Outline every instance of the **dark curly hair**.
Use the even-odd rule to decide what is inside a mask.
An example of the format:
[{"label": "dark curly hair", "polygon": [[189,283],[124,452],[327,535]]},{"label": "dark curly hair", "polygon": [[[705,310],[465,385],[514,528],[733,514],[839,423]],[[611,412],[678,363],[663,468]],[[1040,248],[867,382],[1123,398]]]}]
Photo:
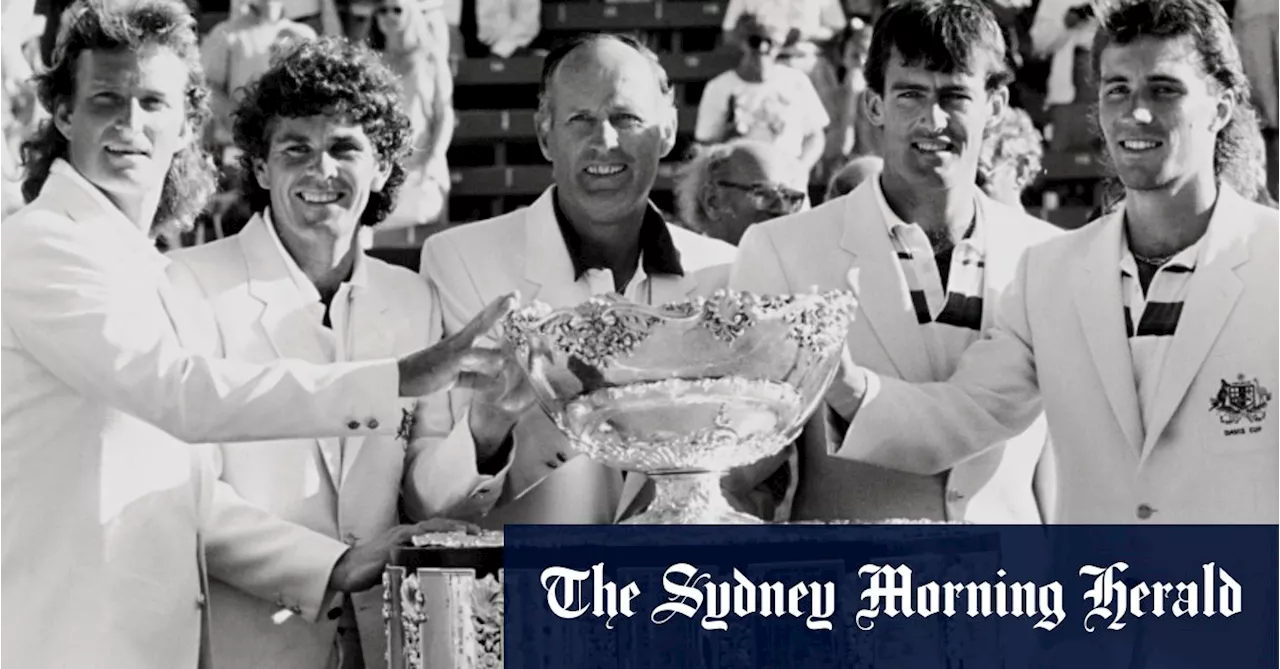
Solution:
[{"label": "dark curly hair", "polygon": [[320,115],[343,119],[362,128],[373,144],[379,157],[391,165],[390,175],[381,193],[371,193],[360,221],[362,225],[374,225],[384,220],[395,207],[399,190],[406,177],[402,162],[410,151],[411,123],[402,108],[399,84],[395,76],[374,51],[361,44],[354,44],[341,37],[323,37],[302,42],[280,56],[267,72],[247,88],[244,98],[234,114],[234,142],[242,152],[240,156],[241,188],[253,212],[263,211],[270,203],[270,193],[259,185],[254,174],[254,165],[267,160],[274,123],[279,118],[301,118]]},{"label": "dark curly hair", "polygon": [[1225,127],[1217,135],[1214,154],[1214,168],[1219,180],[1249,199],[1258,199],[1266,191],[1263,143],[1256,113],[1251,103],[1250,85],[1244,73],[1239,53],[1224,8],[1215,0],[1118,0],[1107,7],[1095,37],[1091,60],[1091,73],[1096,81],[1100,76],[1101,52],[1110,44],[1126,45],[1145,36],[1171,40],[1186,35],[1191,37],[1204,72],[1235,98],[1235,111]]},{"label": "dark curly hair", "polygon": [[[25,173],[21,192],[28,203],[39,195],[55,160],[69,157],[69,142],[55,126],[52,118],[61,106],[74,104],[76,85],[76,73],[80,54],[87,51],[137,51],[146,47],[169,49],[181,59],[188,72],[185,94],[185,111],[191,135],[196,138],[210,116],[209,96],[200,62],[195,21],[186,5],[179,0],[137,0],[121,6],[112,6],[102,0],[77,0],[62,15],[51,66],[35,78],[40,102],[51,115],[20,148]],[[216,188],[216,171],[211,160],[197,141],[193,141],[173,156],[151,227],[153,233],[172,228],[183,230],[190,228]]]}]

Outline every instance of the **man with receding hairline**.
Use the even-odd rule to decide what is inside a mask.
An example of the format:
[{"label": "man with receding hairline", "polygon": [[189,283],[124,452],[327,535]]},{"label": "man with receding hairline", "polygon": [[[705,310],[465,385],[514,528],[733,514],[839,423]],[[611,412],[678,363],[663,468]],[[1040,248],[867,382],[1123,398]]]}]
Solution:
[{"label": "man with receding hairline", "polygon": [[[677,122],[671,86],[654,53],[627,36],[586,34],[556,47],[545,60],[535,127],[543,155],[552,163],[554,184],[531,206],[490,220],[474,223],[433,236],[424,246],[421,265],[425,277],[437,287],[444,309],[446,334],[459,327],[493,295],[518,289],[524,298],[567,308],[599,295],[617,294],[628,300],[657,305],[703,295],[723,286],[734,251],[731,246],[667,223],[649,198],[661,161],[674,147]],[[629,476],[624,500],[623,473],[573,455],[566,440],[539,409],[496,392],[475,395],[454,418],[468,421],[475,440],[514,441],[514,459],[502,497],[482,525],[500,526],[506,523],[611,523],[619,519],[643,486],[643,476]]]}]

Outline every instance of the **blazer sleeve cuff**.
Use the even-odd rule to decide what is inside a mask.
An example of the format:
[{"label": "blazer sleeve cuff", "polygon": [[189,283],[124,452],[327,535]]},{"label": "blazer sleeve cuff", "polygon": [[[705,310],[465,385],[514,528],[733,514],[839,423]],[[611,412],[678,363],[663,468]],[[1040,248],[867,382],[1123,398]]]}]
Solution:
[{"label": "blazer sleeve cuff", "polygon": [[323,617],[327,618],[330,611],[340,606],[343,593],[329,590],[329,580],[336,563],[350,547],[346,544],[326,536],[313,533],[295,545],[296,553],[299,557],[298,576],[299,587],[293,592],[281,592],[281,598],[286,608],[313,624]]},{"label": "blazer sleeve cuff", "polygon": [[502,448],[495,458],[505,458],[499,463],[487,462],[485,469],[494,472],[493,465],[500,465],[493,475],[480,473],[475,441],[469,426],[469,408],[460,416],[444,439],[427,447],[414,458],[408,477],[405,493],[407,504],[416,520],[445,516],[465,519],[481,516],[488,512],[499,499],[514,457],[514,446]]},{"label": "blazer sleeve cuff", "polygon": [[[866,370],[865,380],[866,386],[865,391],[860,401],[849,392],[828,392],[825,399],[827,404],[834,415],[828,418],[828,428],[833,420],[837,426],[844,426],[839,431],[841,436],[854,425],[858,424],[856,413],[872,404],[882,390],[882,382],[880,376],[874,372]],[[829,455],[837,455],[841,449],[841,440],[828,440]]]}]

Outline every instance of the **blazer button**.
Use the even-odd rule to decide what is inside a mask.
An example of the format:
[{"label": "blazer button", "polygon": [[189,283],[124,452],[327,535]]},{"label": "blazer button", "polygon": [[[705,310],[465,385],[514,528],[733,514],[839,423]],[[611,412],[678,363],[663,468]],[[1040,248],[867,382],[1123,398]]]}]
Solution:
[{"label": "blazer button", "polygon": [[203,593],[199,593],[196,597],[196,604],[197,608],[204,608],[206,601],[206,597]]},{"label": "blazer button", "polygon": [[353,421],[348,422],[347,427],[352,430],[360,429],[360,422],[355,420],[351,420]]},{"label": "blazer button", "polygon": [[1147,520],[1154,514],[1155,510],[1149,505],[1144,503],[1137,507],[1137,517],[1142,520]]},{"label": "blazer button", "polygon": [[367,424],[368,429],[377,429],[379,426],[379,421],[375,419],[370,419]]}]

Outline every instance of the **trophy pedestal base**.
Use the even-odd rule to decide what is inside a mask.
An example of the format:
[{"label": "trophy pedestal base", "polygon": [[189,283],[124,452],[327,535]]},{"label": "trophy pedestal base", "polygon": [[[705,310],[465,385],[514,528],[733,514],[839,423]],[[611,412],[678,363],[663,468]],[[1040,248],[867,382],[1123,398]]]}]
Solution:
[{"label": "trophy pedestal base", "polygon": [[645,511],[622,522],[627,525],[718,525],[765,524],[763,520],[750,514],[738,511],[732,508],[722,494],[720,484],[722,472],[697,472],[688,473],[648,474],[655,486],[655,498]]}]

